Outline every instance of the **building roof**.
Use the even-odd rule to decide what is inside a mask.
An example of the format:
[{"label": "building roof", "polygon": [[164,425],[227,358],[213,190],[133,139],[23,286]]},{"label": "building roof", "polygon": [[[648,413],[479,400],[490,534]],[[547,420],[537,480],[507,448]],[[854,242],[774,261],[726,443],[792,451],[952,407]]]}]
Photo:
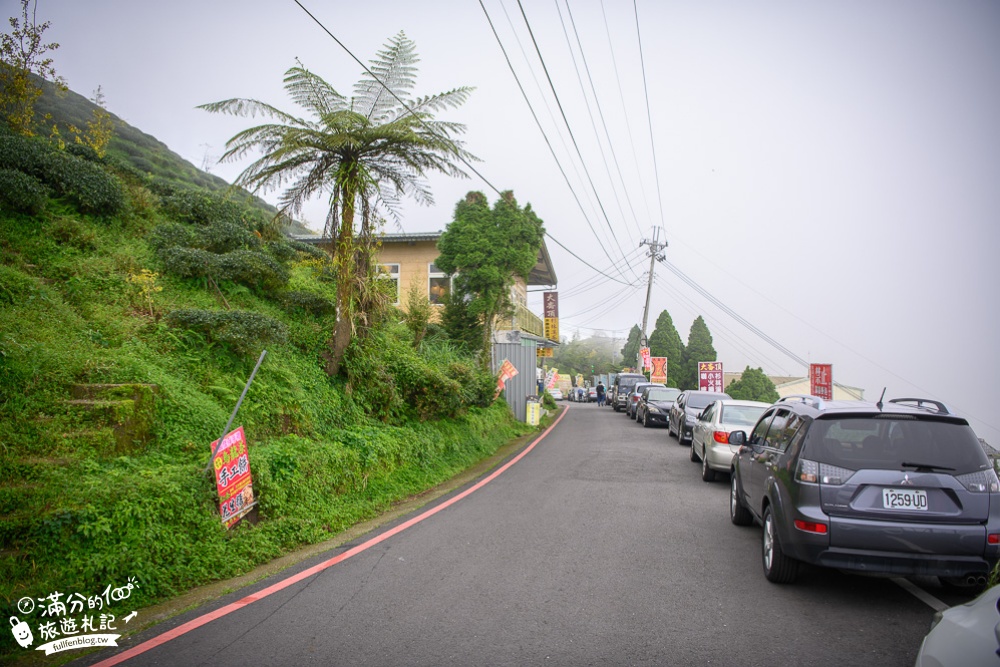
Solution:
[{"label": "building roof", "polygon": [[[540,248],[536,264],[532,269],[526,282],[530,286],[553,286],[557,284],[557,279],[547,247],[543,238]],[[382,245],[398,243],[413,244],[419,242],[435,242],[443,235],[442,230],[437,232],[384,234],[381,238]],[[330,239],[315,235],[310,236],[292,236],[294,240],[315,245],[329,244]]]}]

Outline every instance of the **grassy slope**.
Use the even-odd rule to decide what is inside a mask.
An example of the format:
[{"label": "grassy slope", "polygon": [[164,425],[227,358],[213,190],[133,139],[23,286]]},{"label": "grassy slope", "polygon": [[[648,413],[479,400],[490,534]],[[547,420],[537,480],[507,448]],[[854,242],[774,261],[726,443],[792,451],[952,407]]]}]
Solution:
[{"label": "grassy slope", "polygon": [[[168,277],[146,241],[151,230],[165,220],[154,195],[140,186],[130,186],[128,212],[109,219],[78,214],[65,200],[50,200],[45,213],[32,217],[0,211],[0,616],[17,615],[14,605],[21,596],[42,597],[56,591],[91,596],[135,578],[130,608],[151,604],[203,583],[233,576],[299,546],[319,541],[381,511],[395,501],[440,482],[525,432],[503,404],[471,409],[457,419],[435,421],[398,420],[393,425],[374,420],[342,381],[331,381],[320,370],[319,356],[332,328],[332,319],[283,309],[274,298],[233,283],[221,284],[230,307],[264,313],[289,326],[289,343],[272,347],[235,421],[246,429],[260,521],[227,531],[220,524],[213,480],[203,475],[211,440],[217,438],[256,360],[193,333],[168,328],[162,316],[176,308],[220,309],[220,300],[199,281]],[[148,439],[121,444],[106,426],[115,420],[70,403],[72,387],[81,383],[143,383],[157,386]],[[292,265],[289,288],[330,293],[316,261],[301,259]],[[160,272],[151,303],[129,279],[144,269]],[[0,656],[21,651],[4,632]],[[406,336],[396,329],[386,335]]]}]

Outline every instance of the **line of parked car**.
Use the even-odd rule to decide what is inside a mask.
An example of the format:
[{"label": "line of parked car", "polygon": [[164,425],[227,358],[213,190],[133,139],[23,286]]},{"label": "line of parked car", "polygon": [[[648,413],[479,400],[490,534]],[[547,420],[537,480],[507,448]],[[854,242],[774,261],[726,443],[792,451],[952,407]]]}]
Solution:
[{"label": "line of parked car", "polygon": [[[643,375],[621,374],[609,391],[609,406],[647,427],[664,426],[680,445],[690,445],[690,460],[700,463],[702,480],[712,482],[719,473],[729,476],[729,517],[735,526],[761,525],[761,562],[764,576],[773,583],[793,583],[803,564],[885,576],[935,576],[947,587],[974,594],[985,589],[1000,560],[1000,483],[994,465],[968,423],[935,399],[901,398],[883,402],[827,401],[811,395],[786,396],[774,404],[733,399],[725,393],[683,391],[647,381]],[[970,657],[969,622],[940,623],[940,616],[921,651]],[[957,614],[978,614],[979,624],[991,632],[978,643],[996,650],[1000,644],[1000,593],[986,594]]]}]

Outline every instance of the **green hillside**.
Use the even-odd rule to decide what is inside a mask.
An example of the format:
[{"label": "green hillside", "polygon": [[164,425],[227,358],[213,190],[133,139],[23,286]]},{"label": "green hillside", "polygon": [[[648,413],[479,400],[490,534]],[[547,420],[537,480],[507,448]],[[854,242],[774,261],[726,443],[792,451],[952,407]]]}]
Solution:
[{"label": "green hillside", "polygon": [[[235,188],[223,179],[197,168],[154,137],[139,130],[109,112],[114,126],[114,133],[107,149],[108,155],[132,167],[156,181],[176,187],[196,187],[209,192],[226,194],[232,198],[246,199],[252,206],[260,208],[271,215],[278,214],[275,207],[239,188]],[[44,91],[35,106],[37,119],[48,118],[46,126],[57,125],[65,136],[69,125],[83,130],[94,117],[94,111],[99,108],[93,102],[71,90],[60,93],[53,84],[38,77],[33,77],[33,81]],[[285,232],[294,236],[315,234],[299,221],[290,221]]]},{"label": "green hillside", "polygon": [[[392,309],[366,324],[345,358],[346,376],[330,379],[321,369],[335,319],[333,275],[325,253],[285,238],[268,211],[170,153],[153,138],[119,124],[107,158],[70,143],[61,151],[45,138],[25,138],[0,131],[0,616],[17,615],[16,601],[25,596],[37,599],[57,592],[90,596],[135,580],[130,610],[168,598],[199,584],[234,576],[301,545],[318,542],[410,495],[450,477],[526,431],[502,402],[493,402],[495,380],[438,333],[414,348],[412,336]],[[246,432],[258,515],[228,531],[221,524],[214,478],[201,472],[260,354],[268,353],[235,421]],[[68,96],[69,103],[39,109],[67,118],[86,113],[79,96]],[[0,660],[26,654],[3,632]]]}]

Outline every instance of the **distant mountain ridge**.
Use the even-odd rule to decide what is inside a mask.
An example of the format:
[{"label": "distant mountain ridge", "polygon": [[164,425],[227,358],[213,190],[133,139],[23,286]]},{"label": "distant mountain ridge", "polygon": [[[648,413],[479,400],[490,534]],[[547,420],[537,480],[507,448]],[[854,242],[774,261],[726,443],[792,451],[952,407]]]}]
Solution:
[{"label": "distant mountain ridge", "polygon": [[[272,214],[277,214],[277,208],[242,188],[236,188],[224,179],[199,169],[156,138],[139,130],[109,111],[114,124],[114,133],[108,147],[108,153],[142,171],[176,185],[201,188],[213,191],[223,191],[232,189],[241,196],[250,198],[254,204]],[[52,117],[45,124],[56,123],[65,137],[70,124],[82,130],[94,119],[93,111],[99,107],[88,99],[71,90],[60,93],[53,84],[36,77],[36,81],[44,91],[35,104],[36,121],[40,122],[47,114]],[[317,233],[298,221],[292,221],[285,233],[294,236],[315,236]]]}]

